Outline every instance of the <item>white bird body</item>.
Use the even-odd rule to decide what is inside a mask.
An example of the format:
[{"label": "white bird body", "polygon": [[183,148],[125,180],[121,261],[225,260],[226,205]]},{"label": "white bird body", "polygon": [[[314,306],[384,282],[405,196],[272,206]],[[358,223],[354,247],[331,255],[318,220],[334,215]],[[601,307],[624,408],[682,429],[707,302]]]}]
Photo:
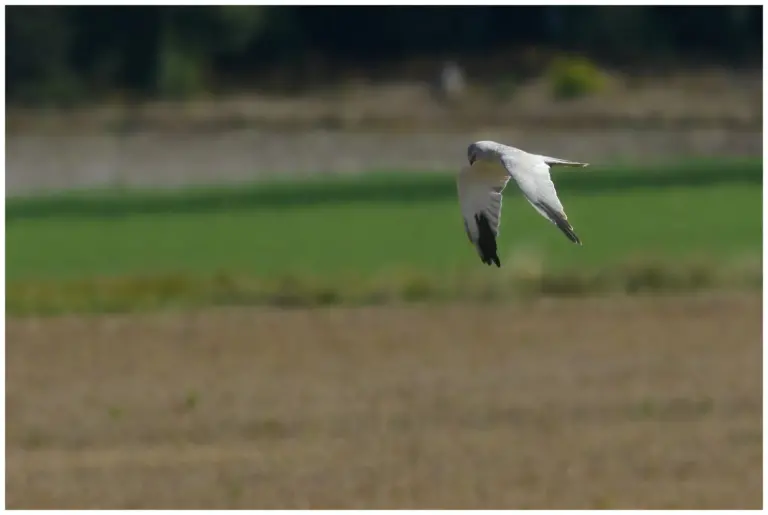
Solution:
[{"label": "white bird body", "polygon": [[469,239],[476,247],[482,261],[489,265],[493,263],[500,266],[496,242],[499,232],[502,198],[502,193],[510,178],[514,179],[527,201],[544,217],[554,224],[574,243],[582,245],[569,222],[550,176],[550,166],[584,167],[588,164],[528,153],[519,149],[491,141],[478,141],[468,147],[469,165],[465,165],[458,174],[457,181],[459,201],[467,235]]}]

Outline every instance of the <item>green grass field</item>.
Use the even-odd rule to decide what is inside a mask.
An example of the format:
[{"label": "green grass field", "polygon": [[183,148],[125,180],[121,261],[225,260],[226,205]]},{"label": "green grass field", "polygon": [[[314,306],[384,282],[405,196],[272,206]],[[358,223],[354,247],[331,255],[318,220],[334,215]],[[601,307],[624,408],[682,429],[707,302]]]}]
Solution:
[{"label": "green grass field", "polygon": [[[195,277],[228,274],[241,277],[262,278],[297,275],[330,282],[332,278],[368,277],[404,269],[434,277],[454,271],[484,267],[464,234],[452,177],[438,174],[393,175],[387,182],[379,174],[370,178],[316,181],[308,185],[259,185],[243,188],[157,193],[90,193],[10,201],[6,213],[6,276],[12,285],[44,281],[48,283],[109,277],[125,278],[169,275]],[[741,163],[726,181],[700,171],[698,176],[688,167],[658,175],[654,185],[651,172],[601,170],[581,178],[573,173],[554,176],[570,220],[584,243],[583,247],[574,246],[552,225],[535,212],[511,183],[505,195],[499,246],[502,265],[525,255],[542,261],[548,270],[599,269],[635,260],[730,262],[761,257],[761,162]]]}]

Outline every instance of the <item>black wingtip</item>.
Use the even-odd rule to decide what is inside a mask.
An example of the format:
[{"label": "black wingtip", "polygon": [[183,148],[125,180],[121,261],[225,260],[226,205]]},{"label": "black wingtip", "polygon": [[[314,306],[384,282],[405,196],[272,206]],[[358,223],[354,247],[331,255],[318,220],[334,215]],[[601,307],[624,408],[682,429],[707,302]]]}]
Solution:
[{"label": "black wingtip", "polygon": [[573,228],[567,221],[563,220],[564,223],[562,227],[559,223],[557,225],[560,229],[568,238],[570,240],[577,245],[581,245],[581,241],[574,231],[573,233]]},{"label": "black wingtip", "polygon": [[476,243],[482,262],[490,266],[493,264],[500,268],[500,260],[498,256],[496,238],[488,219],[482,212],[475,215],[475,219],[479,232],[478,239]]},{"label": "black wingtip", "polygon": [[582,246],[582,243],[580,239],[573,230],[573,229],[569,224],[569,226],[564,228],[560,226],[560,228],[565,234],[569,239],[571,241],[575,244]]},{"label": "black wingtip", "polygon": [[566,236],[570,241],[582,247],[582,243],[580,239],[576,234],[573,228],[565,217],[544,203],[538,203],[539,207],[544,210],[555,224]]}]

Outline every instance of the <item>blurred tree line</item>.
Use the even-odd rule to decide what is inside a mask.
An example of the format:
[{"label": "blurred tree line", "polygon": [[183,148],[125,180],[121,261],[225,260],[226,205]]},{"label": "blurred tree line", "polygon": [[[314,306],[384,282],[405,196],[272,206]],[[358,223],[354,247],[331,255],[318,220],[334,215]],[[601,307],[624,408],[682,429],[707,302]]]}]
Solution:
[{"label": "blurred tree line", "polygon": [[[762,62],[762,6],[685,7],[673,6],[569,7],[432,7],[210,6],[206,7],[100,6],[11,6],[6,8],[6,99],[12,103],[69,103],[116,93],[139,98],[150,96],[181,96],[259,82],[270,70],[305,70],[309,63],[321,62],[367,70],[415,56],[480,56],[503,49],[539,48],[580,53],[607,64],[627,66],[672,61],[757,65]],[[292,75],[282,86],[300,82]]]}]

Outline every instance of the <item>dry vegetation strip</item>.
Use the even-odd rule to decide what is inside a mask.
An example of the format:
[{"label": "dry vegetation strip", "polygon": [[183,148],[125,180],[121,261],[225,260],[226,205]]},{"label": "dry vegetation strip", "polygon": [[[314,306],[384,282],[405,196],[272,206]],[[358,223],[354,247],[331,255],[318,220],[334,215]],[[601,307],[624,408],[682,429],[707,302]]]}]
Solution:
[{"label": "dry vegetation strip", "polygon": [[761,300],[758,294],[689,297],[540,300],[526,304],[377,307],[294,310],[238,308],[167,314],[9,319],[7,327],[7,500],[9,508],[97,508],[376,507],[485,508],[661,507],[758,508],[762,501]]}]

